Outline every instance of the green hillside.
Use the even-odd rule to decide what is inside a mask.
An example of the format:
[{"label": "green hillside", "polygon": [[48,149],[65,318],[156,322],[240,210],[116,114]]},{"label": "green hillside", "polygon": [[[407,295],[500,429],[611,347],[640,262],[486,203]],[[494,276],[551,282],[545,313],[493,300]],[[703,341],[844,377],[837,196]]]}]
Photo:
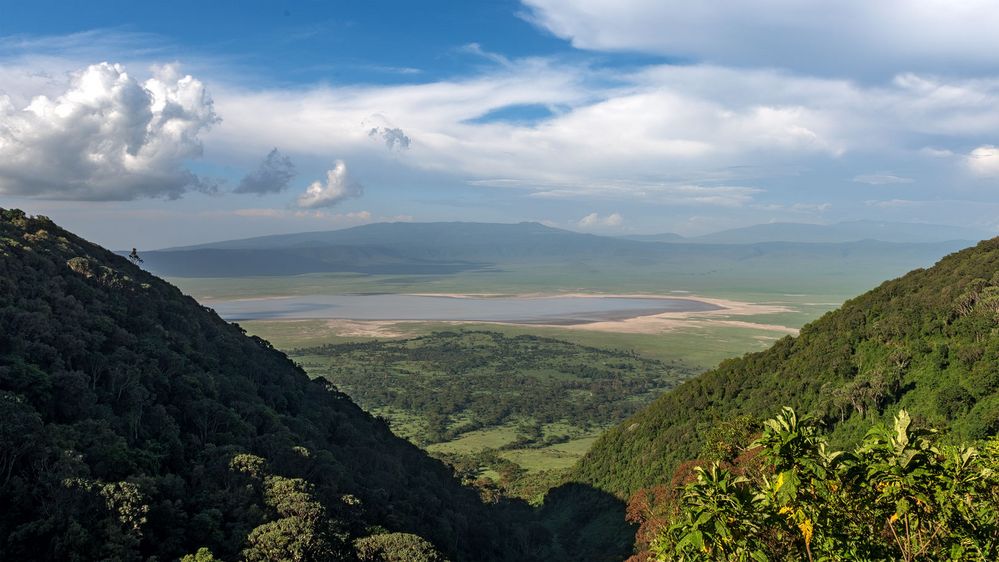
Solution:
[{"label": "green hillside", "polygon": [[697,457],[714,426],[721,422],[765,419],[778,413],[784,404],[817,416],[831,429],[830,441],[843,447],[859,441],[874,421],[886,421],[904,407],[922,424],[947,430],[946,440],[977,439],[997,433],[999,426],[999,238],[947,256],[932,268],[916,270],[852,300],[802,329],[799,336],[783,338],[768,350],[723,362],[718,368],[690,380],[602,436],[574,470],[575,479],[619,495],[627,495],[639,489],[666,482],[680,461]]},{"label": "green hillside", "polygon": [[0,210],[0,506],[0,560],[173,560],[204,547],[225,560],[380,560],[402,555],[411,560],[518,560],[546,556],[551,534],[533,521],[529,510],[510,504],[484,505],[475,491],[459,485],[449,468],[391,433],[385,423],[368,415],[328,383],[313,380],[264,340],[250,337],[171,286],[120,257],[64,231],[44,217],[26,217],[23,212]]}]

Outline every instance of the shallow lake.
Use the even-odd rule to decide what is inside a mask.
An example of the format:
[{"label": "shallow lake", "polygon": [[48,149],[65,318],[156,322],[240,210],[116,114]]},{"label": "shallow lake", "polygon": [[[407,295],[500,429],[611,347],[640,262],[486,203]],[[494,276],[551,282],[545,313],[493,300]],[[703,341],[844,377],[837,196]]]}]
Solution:
[{"label": "shallow lake", "polygon": [[456,321],[502,322],[528,324],[578,324],[608,320],[618,320],[667,312],[700,312],[720,309],[717,305],[690,299],[671,298],[551,296],[539,297],[461,297],[385,294],[359,295],[325,295],[281,297],[204,302],[228,321],[271,319],[324,319]]}]

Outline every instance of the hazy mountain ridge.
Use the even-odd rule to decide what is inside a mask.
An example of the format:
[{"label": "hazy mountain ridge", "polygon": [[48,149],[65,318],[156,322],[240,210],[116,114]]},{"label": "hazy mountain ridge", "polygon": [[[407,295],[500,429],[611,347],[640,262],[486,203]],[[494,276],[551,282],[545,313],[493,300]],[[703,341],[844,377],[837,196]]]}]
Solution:
[{"label": "hazy mountain ridge", "polygon": [[697,275],[731,271],[740,276],[746,268],[782,268],[794,261],[798,267],[810,264],[825,268],[862,267],[859,260],[879,264],[895,274],[933,261],[968,244],[959,241],[904,243],[875,241],[820,243],[785,241],[750,244],[720,244],[697,242],[650,242],[577,233],[533,223],[505,224],[475,223],[378,223],[341,230],[270,236],[143,252],[148,268],[158,274],[181,277],[234,277],[252,275],[295,275],[305,273],[350,272],[377,274],[448,274],[465,271],[480,271],[512,265],[539,263],[584,263],[617,271],[624,267],[661,267]]}]

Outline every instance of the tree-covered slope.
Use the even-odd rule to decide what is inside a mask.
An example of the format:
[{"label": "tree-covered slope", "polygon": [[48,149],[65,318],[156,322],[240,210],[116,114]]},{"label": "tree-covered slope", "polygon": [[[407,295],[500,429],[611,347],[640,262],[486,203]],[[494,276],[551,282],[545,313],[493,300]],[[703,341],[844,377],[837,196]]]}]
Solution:
[{"label": "tree-covered slope", "polygon": [[680,461],[697,457],[715,423],[745,416],[759,420],[775,415],[784,404],[818,416],[832,428],[831,439],[838,446],[857,442],[874,420],[887,420],[903,407],[923,423],[947,430],[947,439],[964,440],[994,435],[999,429],[999,239],[992,239],[944,258],[932,268],[916,270],[856,298],[803,328],[799,336],[783,338],[768,350],[733,359],[663,395],[650,406],[603,435],[575,469],[574,478],[619,495],[666,482]]},{"label": "tree-covered slope", "polygon": [[450,469],[391,433],[385,423],[368,415],[327,383],[313,380],[264,340],[250,337],[171,286],[112,253],[72,235],[43,217],[26,217],[21,211],[0,211],[0,560],[175,559],[205,546],[225,560],[390,559],[392,548],[428,560],[450,559],[523,559],[526,552],[544,552],[545,533],[526,521],[515,529],[503,523],[496,506],[484,506],[475,492],[459,486]]}]

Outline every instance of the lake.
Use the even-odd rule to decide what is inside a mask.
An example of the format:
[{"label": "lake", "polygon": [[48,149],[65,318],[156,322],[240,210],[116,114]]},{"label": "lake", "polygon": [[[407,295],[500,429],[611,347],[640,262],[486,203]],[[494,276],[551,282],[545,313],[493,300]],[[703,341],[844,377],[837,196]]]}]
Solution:
[{"label": "lake", "polygon": [[387,294],[352,294],[277,297],[203,302],[228,321],[276,319],[416,320],[421,321],[470,321],[568,325],[610,320],[619,320],[668,312],[701,312],[721,309],[716,305],[691,299],[594,296],[491,297],[465,297]]}]

